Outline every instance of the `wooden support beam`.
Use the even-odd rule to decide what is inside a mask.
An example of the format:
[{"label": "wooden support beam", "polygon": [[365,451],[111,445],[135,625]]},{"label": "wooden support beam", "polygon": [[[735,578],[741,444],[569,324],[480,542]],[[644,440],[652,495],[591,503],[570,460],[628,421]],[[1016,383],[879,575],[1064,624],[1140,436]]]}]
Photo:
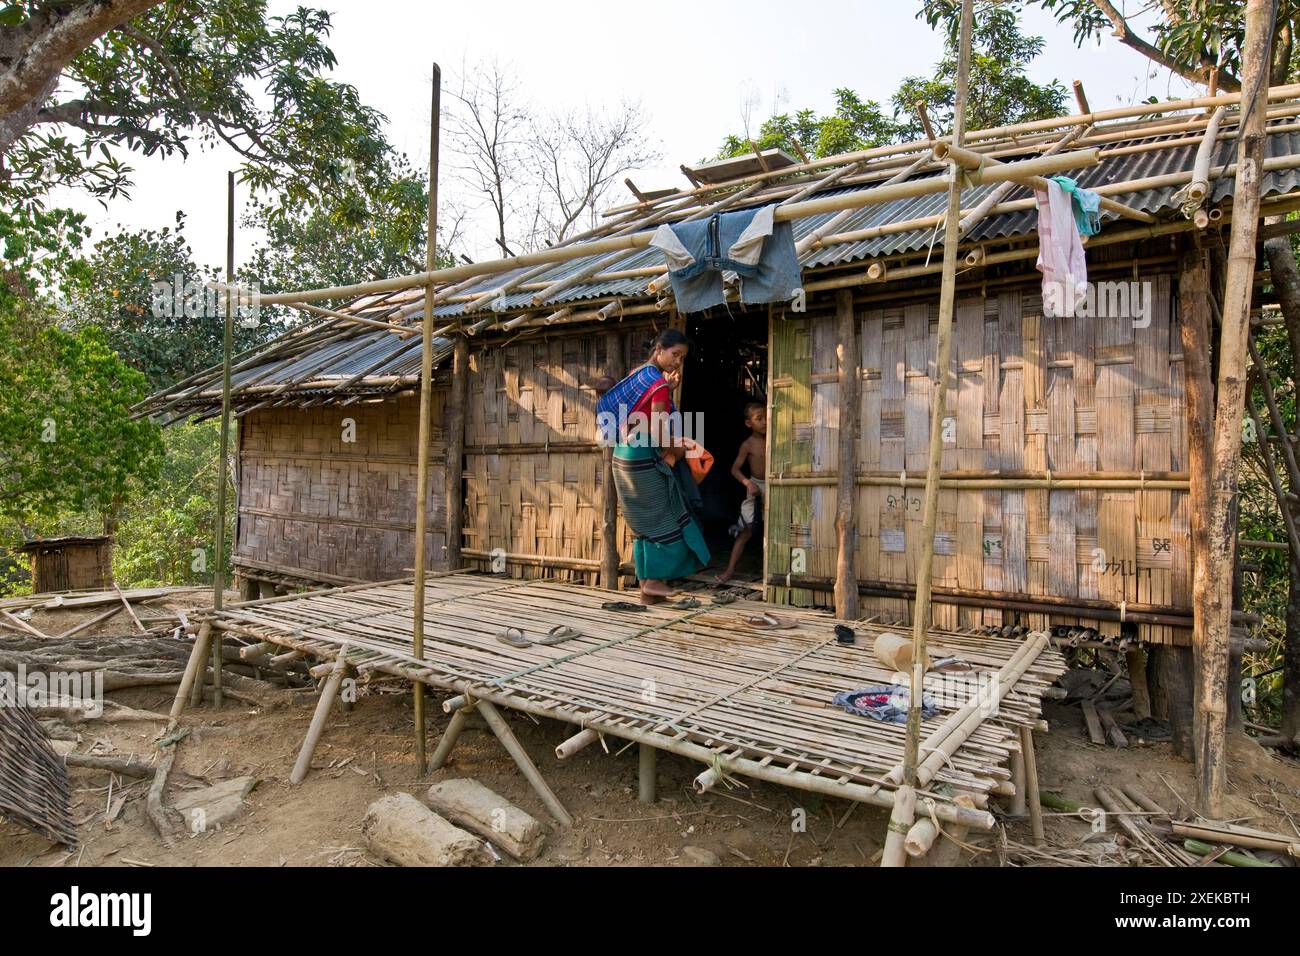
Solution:
[{"label": "wooden support beam", "polygon": [[459,333],[455,338],[451,387],[448,395],[446,420],[447,458],[445,470],[446,482],[445,488],[447,521],[446,538],[446,569],[455,571],[462,566],[464,507],[463,469],[468,396],[469,362],[468,339]]},{"label": "wooden support beam", "polygon": [[858,346],[857,325],[851,290],[843,289],[837,295],[838,330],[836,348],[839,393],[838,406],[838,469],[837,508],[835,522],[838,549],[835,591],[835,611],[837,618],[854,621],[859,615],[856,567],[856,477],[860,368],[861,354]]},{"label": "wooden support beam", "polygon": [[573,827],[574,820],[546,782],[504,719],[491,702],[481,699],[476,702],[476,707],[540,798],[550,814],[565,828]]},{"label": "wooden support beam", "polygon": [[616,592],[619,588],[619,574],[620,556],[617,535],[617,495],[614,485],[613,462],[613,448],[603,448],[601,452],[602,468],[601,505],[602,524],[601,529],[602,553],[600,579],[602,588]]},{"label": "wooden support beam", "polygon": [[296,785],[301,783],[308,773],[313,755],[317,746],[347,670],[347,653],[350,645],[344,644],[340,649],[322,689],[319,699],[300,752],[290,777],[290,783]]},{"label": "wooden support beam", "polygon": [[452,714],[447,727],[439,741],[430,759],[428,771],[433,772],[443,768],[460,735],[464,729],[470,714],[474,708],[461,708]]}]

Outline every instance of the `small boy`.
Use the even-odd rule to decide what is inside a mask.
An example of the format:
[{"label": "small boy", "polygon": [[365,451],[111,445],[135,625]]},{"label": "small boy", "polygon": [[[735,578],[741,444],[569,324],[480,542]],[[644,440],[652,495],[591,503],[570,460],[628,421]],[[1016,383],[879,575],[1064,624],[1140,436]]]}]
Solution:
[{"label": "small boy", "polygon": [[[752,530],[765,489],[766,463],[766,406],[759,402],[750,402],[744,407],[745,423],[752,433],[741,445],[730,473],[746,488],[747,495],[741,506],[738,522],[729,530],[736,537],[727,568],[717,579],[720,583],[730,580],[734,575],[736,566],[752,536]],[[748,463],[748,478],[740,469]]]}]

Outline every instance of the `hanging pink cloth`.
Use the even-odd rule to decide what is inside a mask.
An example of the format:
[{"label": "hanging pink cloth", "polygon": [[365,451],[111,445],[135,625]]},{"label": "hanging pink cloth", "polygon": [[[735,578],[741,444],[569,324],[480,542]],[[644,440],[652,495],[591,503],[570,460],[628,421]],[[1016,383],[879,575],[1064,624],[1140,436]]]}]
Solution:
[{"label": "hanging pink cloth", "polygon": [[1043,275],[1042,286],[1044,315],[1052,316],[1074,316],[1076,307],[1087,297],[1087,274],[1085,254],[1074,216],[1071,194],[1050,179],[1046,190],[1035,188],[1038,213],[1038,229],[1040,250],[1036,265]]}]

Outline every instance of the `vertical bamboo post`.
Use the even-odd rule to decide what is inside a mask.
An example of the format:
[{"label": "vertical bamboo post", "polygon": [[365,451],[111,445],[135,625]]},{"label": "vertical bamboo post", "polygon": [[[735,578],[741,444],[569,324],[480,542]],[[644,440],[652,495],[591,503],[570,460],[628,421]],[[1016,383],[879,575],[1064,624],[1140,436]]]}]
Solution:
[{"label": "vertical bamboo post", "polygon": [[1235,530],[1232,513],[1237,498],[1250,298],[1252,292],[1264,146],[1268,70],[1275,5],[1267,0],[1249,0],[1245,14],[1246,28],[1241,60],[1242,70],[1241,117],[1234,202],[1226,273],[1219,352],[1219,373],[1213,449],[1208,552],[1203,574],[1199,568],[1194,585],[1194,610],[1205,616],[1198,676],[1200,717],[1196,750],[1199,812],[1208,817],[1221,817],[1226,783],[1227,688]]},{"label": "vertical bamboo post", "polygon": [[839,290],[837,299],[838,337],[837,347],[839,398],[837,509],[835,522],[838,550],[834,596],[836,617],[852,620],[858,617],[858,592],[855,562],[856,514],[856,473],[858,422],[858,399],[860,384],[860,354],[857,342],[857,325],[853,307],[853,295],[850,289]]},{"label": "vertical bamboo post", "polygon": [[[428,480],[431,422],[432,351],[431,347],[434,318],[435,290],[431,281],[425,289],[422,329],[422,350],[418,436],[413,599],[413,653],[416,658],[423,658],[425,594],[427,505],[429,488]],[[436,263],[437,196],[440,112],[440,67],[434,62],[432,69],[431,118],[426,253],[426,270],[432,273]],[[426,726],[423,683],[416,680],[413,684],[413,703],[415,731],[415,755],[417,775],[424,775],[426,767]]]},{"label": "vertical bamboo post", "polygon": [[[1194,607],[1192,651],[1194,672],[1199,674],[1202,649],[1204,645],[1205,612],[1202,604],[1206,591],[1201,577],[1208,574],[1208,529],[1210,518],[1210,461],[1212,452],[1214,403],[1210,361],[1210,294],[1209,267],[1205,251],[1192,239],[1185,248],[1179,279],[1179,328],[1181,349],[1184,357],[1184,387],[1187,410],[1189,495]],[[1199,718],[1199,683],[1193,682],[1191,696],[1176,693],[1168,697],[1169,714],[1175,750],[1191,759]],[[1179,685],[1176,668],[1162,667],[1162,682],[1169,682],[1175,691]],[[1179,652],[1173,648],[1161,648],[1161,655],[1176,656]],[[1190,734],[1182,732],[1182,728],[1190,727]]]},{"label": "vertical bamboo post", "polygon": [[906,836],[914,821],[915,814],[916,792],[912,787],[904,785],[897,789],[890,817],[880,867],[902,867],[906,865],[907,857],[905,846]]},{"label": "vertical bamboo post", "polygon": [[463,566],[462,554],[464,509],[463,472],[469,363],[468,338],[459,328],[454,335],[451,388],[449,394],[446,419],[447,439],[447,460],[445,472],[447,525],[445,550],[447,570],[456,570]]},{"label": "vertical bamboo post", "polygon": [[[921,728],[927,633],[930,624],[934,542],[937,520],[943,423],[951,358],[951,347],[960,221],[962,170],[953,161],[948,167],[949,185],[945,223],[939,316],[935,389],[932,399],[927,470],[924,494],[921,554],[917,570],[916,596],[913,615],[913,661],[910,686],[910,699],[904,755],[904,780],[913,786],[916,779]],[[955,107],[953,117],[952,143],[960,147],[964,139],[973,16],[973,0],[963,0]]]},{"label": "vertical bamboo post", "polygon": [[601,533],[602,545],[601,588],[617,591],[619,587],[619,574],[620,556],[617,538],[617,498],[614,486],[612,448],[601,448],[602,470],[602,487],[601,491],[602,521]]},{"label": "vertical bamboo post", "polygon": [[[605,589],[616,591],[620,588],[619,570],[621,562],[618,535],[618,505],[616,489],[614,483],[612,435],[610,435],[611,445],[601,449],[602,476],[601,481],[601,561],[600,586]],[[620,337],[612,332],[607,338],[607,359],[609,366],[606,371],[616,380],[621,378],[622,366]]]},{"label": "vertical bamboo post", "polygon": [[[219,448],[214,544],[213,608],[218,611],[222,609],[225,584],[225,523],[227,503],[227,465],[229,449],[231,398],[231,366],[234,308],[234,293],[228,289],[225,296],[223,341],[222,397],[221,430]],[[235,219],[235,173],[231,170],[228,174],[227,210],[228,214],[226,279],[228,287],[233,285],[235,276],[234,253]],[[219,708],[223,703],[222,680],[222,631],[213,627],[210,641],[213,678],[213,705]],[[197,684],[201,687],[202,675],[200,670]]]},{"label": "vertical bamboo post", "polygon": [[1019,729],[1022,756],[1024,764],[1026,786],[1025,791],[1026,802],[1031,824],[1032,837],[1035,845],[1042,845],[1045,839],[1036,756],[1032,732],[1032,728],[1022,725]]},{"label": "vertical bamboo post", "polygon": [[638,801],[644,803],[654,803],[656,799],[656,748],[641,742],[638,746],[639,758],[638,789]]}]

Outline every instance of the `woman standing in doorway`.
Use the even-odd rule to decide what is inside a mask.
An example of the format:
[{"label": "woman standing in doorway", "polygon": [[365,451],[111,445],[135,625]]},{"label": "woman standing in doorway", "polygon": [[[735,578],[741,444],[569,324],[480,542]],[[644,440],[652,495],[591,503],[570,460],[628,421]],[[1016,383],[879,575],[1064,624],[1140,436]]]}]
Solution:
[{"label": "woman standing in doorway", "polygon": [[675,594],[667,581],[694,573],[709,563],[710,555],[701,530],[685,500],[673,467],[685,452],[682,436],[674,426],[677,418],[670,391],[681,381],[682,364],[689,350],[689,342],[679,329],[666,329],[653,341],[648,361],[610,389],[600,400],[597,412],[611,416],[617,430],[613,459],[614,482],[623,515],[634,534],[633,556],[643,603],[656,603]]}]

